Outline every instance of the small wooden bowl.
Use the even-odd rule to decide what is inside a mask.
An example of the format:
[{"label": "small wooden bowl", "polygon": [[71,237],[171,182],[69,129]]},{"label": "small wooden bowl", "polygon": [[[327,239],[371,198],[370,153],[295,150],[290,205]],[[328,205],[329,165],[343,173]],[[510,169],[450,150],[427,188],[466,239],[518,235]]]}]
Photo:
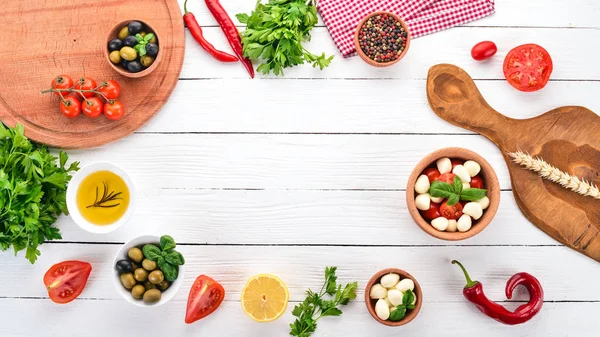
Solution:
[{"label": "small wooden bowl", "polygon": [[[108,37],[104,46],[103,51],[107,60],[109,65],[117,72],[122,75],[126,77],[133,78],[140,78],[149,74],[157,68],[159,64],[162,59],[163,53],[160,47],[160,38],[158,32],[150,25],[143,21],[139,20],[125,20],[115,25],[109,32]],[[154,61],[151,66],[139,72],[135,73],[130,72],[123,68],[118,65],[113,64],[110,60],[109,55],[108,44],[112,39],[118,38],[119,32],[124,26],[128,25],[131,21],[137,21],[141,22],[147,32],[152,32],[156,37],[157,43],[159,46],[159,51]]]},{"label": "small wooden bowl", "polygon": [[[410,45],[411,37],[410,31],[404,20],[394,13],[382,11],[377,11],[370,14],[365,17],[358,23],[355,34],[354,39],[355,47],[358,54],[365,62],[373,66],[378,67],[387,67],[392,65],[396,63],[402,59],[406,54],[408,50]],[[405,49],[403,51],[396,60],[391,61],[382,63],[374,61],[367,56],[362,50],[359,43],[359,32],[361,27],[370,17],[385,14],[393,17],[395,19],[400,22],[402,26],[405,30],[407,32]]]},{"label": "small wooden bowl", "polygon": [[[444,148],[431,153],[423,158],[416,166],[409,177],[406,189],[406,200],[409,212],[415,223],[428,234],[439,239],[452,241],[463,240],[472,237],[484,230],[492,220],[498,209],[500,198],[500,187],[496,173],[488,162],[480,155],[472,151],[461,148]],[[444,157],[466,160],[473,160],[480,164],[481,170],[479,174],[483,179],[490,203],[489,207],[485,210],[481,218],[475,222],[470,230],[466,232],[442,232],[437,230],[427,221],[422,217],[415,204],[415,193],[414,186],[417,179],[425,169],[437,160]]]},{"label": "small wooden bowl", "polygon": [[[418,314],[421,308],[423,295],[420,285],[414,277],[405,271],[397,268],[389,268],[380,271],[372,276],[365,288],[365,303],[368,310],[372,317],[378,322],[387,326],[395,327],[404,325],[412,321]],[[370,290],[373,285],[380,282],[380,280],[385,274],[394,273],[400,275],[400,280],[407,278],[412,279],[415,285],[414,292],[417,298],[414,309],[410,311],[407,311],[405,318],[400,321],[381,320],[377,315],[375,311],[375,305],[377,300],[370,298]]]}]

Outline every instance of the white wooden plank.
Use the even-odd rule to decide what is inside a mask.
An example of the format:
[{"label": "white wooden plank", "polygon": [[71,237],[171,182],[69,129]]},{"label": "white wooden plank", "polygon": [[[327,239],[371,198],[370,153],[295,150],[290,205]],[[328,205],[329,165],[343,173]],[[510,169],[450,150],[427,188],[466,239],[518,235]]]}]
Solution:
[{"label": "white wooden plank", "polygon": [[138,194],[137,208],[130,222],[118,231],[100,236],[83,231],[68,217],[62,216],[57,224],[63,235],[63,240],[85,242],[123,242],[125,238],[133,237],[141,231],[159,234],[166,232],[182,239],[187,243],[230,244],[267,244],[372,245],[554,245],[559,244],[530,223],[519,210],[510,191],[502,192],[500,207],[495,218],[485,231],[471,239],[458,242],[441,241],[425,234],[412,220],[407,211],[404,191],[293,191],[209,190],[179,189],[175,190],[141,190]]},{"label": "white wooden plank", "polygon": [[[464,133],[469,131],[450,124],[435,115],[427,102],[424,80],[346,80],[342,79],[309,81],[279,80],[259,81],[247,79],[232,80],[218,79],[214,80],[188,80],[180,81],[166,105],[140,132],[278,132],[311,133]],[[503,80],[493,81],[476,81],[481,92],[491,106],[510,117],[519,118],[530,118],[559,106],[581,105],[600,113],[600,102],[596,98],[596,93],[600,91],[600,82],[551,82],[541,91],[534,93],[524,93],[516,90]],[[223,95],[235,95],[234,101],[224,101]]]},{"label": "white wooden plank", "polygon": [[[426,78],[428,69],[437,63],[452,63],[464,68],[473,77],[479,79],[504,79],[502,71],[503,60],[509,50],[519,45],[527,43],[536,43],[548,50],[554,62],[553,80],[600,80],[600,65],[596,59],[597,40],[600,40],[600,29],[568,29],[490,28],[468,27],[452,29],[411,41],[410,50],[402,61],[392,67],[376,68],[368,65],[358,57],[342,59],[326,28],[318,27],[313,30],[312,41],[306,44],[306,48],[314,53],[324,52],[335,57],[330,66],[322,70],[306,65],[286,69],[284,79],[297,78],[371,78],[422,79]],[[197,44],[186,29],[186,46],[184,64],[180,78],[224,78],[247,79],[249,75],[240,63],[223,64],[215,60]],[[473,45],[483,40],[493,40],[500,50],[493,58],[485,62],[475,62],[469,54]],[[205,28],[206,37],[224,50],[230,50],[219,27]],[[564,44],[568,40],[568,49]],[[276,78],[273,74],[268,78]]]},{"label": "white wooden plank", "polygon": [[[291,314],[292,302],[285,315],[274,322],[260,324],[254,322],[244,314],[237,302],[224,302],[215,313],[191,325],[184,324],[185,301],[174,301],[161,307],[144,310],[123,301],[78,300],[67,305],[56,305],[47,300],[26,300],[0,299],[0,310],[3,314],[0,335],[8,337],[73,336],[101,337],[110,336],[182,337],[186,336],[275,337],[289,336],[289,325],[294,319]],[[503,325],[483,315],[468,303],[426,303],[415,320],[400,328],[389,328],[378,323],[369,316],[363,303],[356,302],[344,307],[342,317],[329,317],[319,320],[315,337],[380,336],[389,337],[401,335],[427,336],[457,336],[484,335],[489,337],[520,336],[537,336],[558,337],[567,336],[590,337],[597,335],[597,313],[600,308],[600,303],[545,303],[542,311],[533,320],[518,326]]]},{"label": "white wooden plank", "polygon": [[[557,246],[531,247],[334,247],[302,246],[298,247],[280,246],[181,246],[177,249],[186,257],[187,270],[182,288],[175,298],[182,301],[186,299],[191,285],[199,274],[210,275],[223,284],[229,301],[237,301],[248,278],[259,273],[271,273],[279,276],[288,286],[291,300],[298,301],[303,300],[306,288],[319,288],[323,282],[323,271],[325,266],[334,265],[339,267],[339,282],[357,281],[360,285],[359,294],[363,294],[365,284],[375,272],[388,267],[398,267],[411,273],[421,284],[426,302],[461,302],[465,280],[458,267],[449,263],[454,258],[464,263],[473,278],[483,282],[487,294],[494,300],[505,300],[504,291],[505,282],[515,273],[525,271],[537,277],[542,283],[547,301],[580,301],[589,300],[600,301],[600,287],[596,287],[600,272],[596,262],[565,247]],[[82,298],[117,299],[121,297],[114,288],[112,259],[121,245],[57,244],[44,244],[40,259],[33,266],[21,256],[16,258],[7,253],[0,257],[2,276],[0,283],[0,297],[48,297],[42,282],[45,271],[53,264],[63,260],[77,259],[90,262],[94,268]],[[526,292],[519,291],[516,300],[527,299]],[[185,236],[175,237],[179,241],[185,240]],[[223,230],[236,230],[233,226]]]},{"label": "white wooden plank", "polygon": [[[597,19],[600,14],[600,10],[594,0],[580,0],[570,1],[568,6],[558,0],[551,1],[547,0],[495,0],[496,6],[496,13],[483,19],[471,22],[467,26],[495,26],[568,27],[600,27]],[[222,4],[236,24],[240,24],[234,16],[238,13],[248,13],[255,8],[256,1],[250,0],[221,0]],[[194,13],[201,25],[218,25],[203,1],[188,1],[188,10]],[[183,11],[183,0],[178,0]]]}]

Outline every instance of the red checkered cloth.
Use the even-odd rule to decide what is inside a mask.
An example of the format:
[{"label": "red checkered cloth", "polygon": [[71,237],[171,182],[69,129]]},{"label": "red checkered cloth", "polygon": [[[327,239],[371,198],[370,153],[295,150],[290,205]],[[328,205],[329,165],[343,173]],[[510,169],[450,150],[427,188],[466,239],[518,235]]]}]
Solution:
[{"label": "red checkered cloth", "polygon": [[399,15],[408,25],[412,39],[479,19],[494,13],[495,7],[494,0],[319,0],[317,6],[322,18],[338,48],[344,57],[355,55],[354,35],[359,21],[367,15],[375,11],[387,11]]}]

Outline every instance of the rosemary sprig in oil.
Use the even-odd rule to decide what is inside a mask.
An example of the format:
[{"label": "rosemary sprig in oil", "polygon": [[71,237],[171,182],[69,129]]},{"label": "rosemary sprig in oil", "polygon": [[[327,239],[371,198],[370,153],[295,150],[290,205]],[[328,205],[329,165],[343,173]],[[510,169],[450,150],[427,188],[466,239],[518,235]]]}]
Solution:
[{"label": "rosemary sprig in oil", "polygon": [[111,208],[116,207],[120,205],[120,203],[106,205],[106,203],[121,199],[119,196],[123,192],[119,192],[111,191],[109,194],[108,184],[103,180],[103,193],[102,198],[98,199],[99,195],[98,186],[96,186],[96,195],[94,203],[86,207],[87,208],[95,207],[102,208]]}]

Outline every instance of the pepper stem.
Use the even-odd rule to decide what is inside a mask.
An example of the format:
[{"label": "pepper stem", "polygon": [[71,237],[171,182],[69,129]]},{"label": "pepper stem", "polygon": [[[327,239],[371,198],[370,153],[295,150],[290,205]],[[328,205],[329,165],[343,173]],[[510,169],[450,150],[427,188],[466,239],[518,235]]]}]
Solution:
[{"label": "pepper stem", "polygon": [[185,0],[184,3],[184,14],[187,14],[188,13],[187,6],[187,0]]},{"label": "pepper stem", "polygon": [[464,267],[461,263],[455,260],[452,260],[451,263],[453,264],[457,264],[462,270],[466,279],[467,283],[465,287],[466,288],[468,288],[474,286],[478,281],[472,281],[468,273]]}]

